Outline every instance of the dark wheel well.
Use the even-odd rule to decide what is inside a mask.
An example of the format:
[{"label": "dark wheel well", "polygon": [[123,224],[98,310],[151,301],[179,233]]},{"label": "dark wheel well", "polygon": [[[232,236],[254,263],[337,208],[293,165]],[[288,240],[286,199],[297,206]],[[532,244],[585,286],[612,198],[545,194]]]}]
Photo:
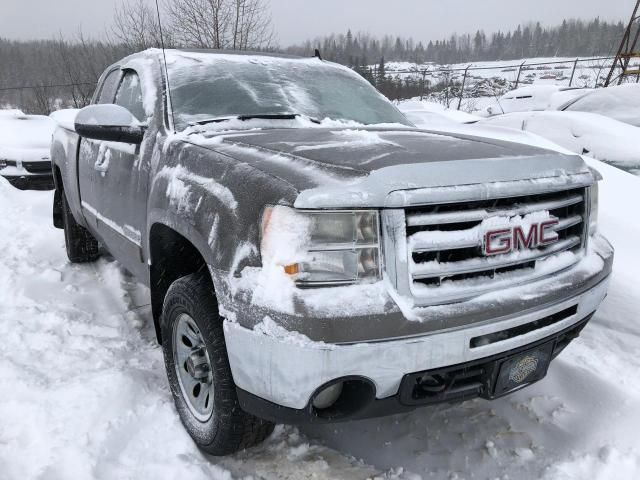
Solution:
[{"label": "dark wheel well", "polygon": [[53,169],[54,183],[55,189],[54,194],[53,213],[53,221],[54,227],[61,229],[63,228],[62,194],[64,190],[61,172],[58,166],[54,164]]},{"label": "dark wheel well", "polygon": [[[195,246],[183,236],[165,225],[155,223],[150,230],[150,254],[151,258],[150,275],[151,305],[158,342],[162,343],[160,323],[164,299],[169,288],[173,282],[180,278],[193,273],[204,272],[210,280],[206,262]],[[213,289],[213,282],[210,287]]]}]

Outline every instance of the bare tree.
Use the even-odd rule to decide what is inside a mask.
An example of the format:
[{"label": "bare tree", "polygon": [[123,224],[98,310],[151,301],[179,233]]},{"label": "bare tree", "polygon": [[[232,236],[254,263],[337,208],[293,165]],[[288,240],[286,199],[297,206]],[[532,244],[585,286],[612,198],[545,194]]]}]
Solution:
[{"label": "bare tree", "polygon": [[232,48],[242,50],[252,49],[269,48],[273,42],[274,38],[274,33],[271,24],[271,19],[268,7],[262,0],[232,0],[232,5],[235,13],[233,35],[233,44]]},{"label": "bare tree", "polygon": [[[265,49],[271,47],[274,36],[266,0],[162,0],[162,16],[165,45],[186,47],[241,50],[256,49]],[[133,50],[140,50],[160,45],[160,26],[157,19],[157,12],[143,0],[124,0],[116,10],[112,32],[116,42],[122,43]]]},{"label": "bare tree", "polygon": [[48,115],[55,110],[55,102],[51,93],[46,86],[38,86],[29,89],[29,94],[26,98],[21,106],[23,110],[27,113],[33,114]]},{"label": "bare tree", "polygon": [[[129,49],[133,51],[138,51],[153,47],[160,47],[161,43],[160,26],[158,22],[157,13],[155,9],[143,0],[123,0],[122,4],[116,7],[111,32],[114,38],[114,43],[119,43],[124,45]],[[165,44],[170,47],[173,43],[173,36],[171,31],[164,31],[165,37]]]},{"label": "bare tree", "polygon": [[201,48],[210,48],[221,49],[228,48],[228,32],[230,31],[231,21],[230,11],[228,7],[228,0],[165,0],[163,4],[169,22],[165,29],[171,31],[180,45]]},{"label": "bare tree", "polygon": [[54,44],[53,53],[53,64],[58,80],[68,86],[68,93],[73,107],[80,108],[88,104],[92,96],[98,78],[106,66],[114,61],[124,49],[98,42],[87,40],[81,30],[76,35],[74,40],[68,41],[61,36]]}]

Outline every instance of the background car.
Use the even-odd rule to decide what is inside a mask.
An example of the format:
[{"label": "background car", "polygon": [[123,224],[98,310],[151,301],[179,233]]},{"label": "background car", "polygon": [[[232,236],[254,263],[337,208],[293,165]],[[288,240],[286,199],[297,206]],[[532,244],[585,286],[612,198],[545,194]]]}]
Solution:
[{"label": "background car", "polygon": [[600,114],[628,124],[640,127],[640,84],[627,84],[623,85],[584,91],[578,97],[566,102],[557,109],[568,112],[584,112]]},{"label": "background car", "polygon": [[489,115],[497,115],[505,113],[532,111],[554,110],[559,106],[565,104],[577,96],[583,95],[587,89],[572,87],[566,87],[554,85],[532,85],[513,90],[505,94],[498,99],[495,104],[486,108]]},{"label": "background car", "polygon": [[443,105],[434,102],[415,100],[408,100],[399,103],[397,106],[412,123],[418,127],[427,129],[437,127],[454,127],[460,124],[474,122],[480,119],[478,116],[454,109],[447,108]]},{"label": "background car", "polygon": [[50,145],[55,123],[50,117],[38,115],[27,115],[18,110],[0,110],[0,175],[8,179],[11,184],[20,189],[48,190],[53,188],[53,182],[50,158]]},{"label": "background car", "polygon": [[480,120],[476,125],[507,127],[532,133],[540,136],[577,154],[586,155],[611,164],[635,174],[640,175],[640,150],[637,145],[637,140],[640,136],[640,128],[600,115],[593,113],[562,111],[536,111],[532,112],[516,112]]}]

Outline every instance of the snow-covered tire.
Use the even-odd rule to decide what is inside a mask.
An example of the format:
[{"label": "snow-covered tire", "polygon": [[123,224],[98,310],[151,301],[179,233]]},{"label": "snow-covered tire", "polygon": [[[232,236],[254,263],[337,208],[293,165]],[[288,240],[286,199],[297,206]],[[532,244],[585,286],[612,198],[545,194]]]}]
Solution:
[{"label": "snow-covered tire", "polygon": [[67,256],[72,263],[83,263],[92,262],[98,259],[100,255],[98,242],[87,229],[77,223],[70,210],[66,196],[62,191],[62,218]]},{"label": "snow-covered tire", "polygon": [[[261,443],[272,433],[274,425],[244,412],[239,404],[227,354],[222,322],[210,278],[206,274],[196,273],[177,279],[170,287],[165,298],[161,320],[163,353],[170,386],[179,416],[186,429],[198,447],[209,454],[217,456],[227,455]],[[207,368],[197,371],[201,376],[203,371],[209,371],[208,378],[197,378],[192,374],[206,362]]]}]

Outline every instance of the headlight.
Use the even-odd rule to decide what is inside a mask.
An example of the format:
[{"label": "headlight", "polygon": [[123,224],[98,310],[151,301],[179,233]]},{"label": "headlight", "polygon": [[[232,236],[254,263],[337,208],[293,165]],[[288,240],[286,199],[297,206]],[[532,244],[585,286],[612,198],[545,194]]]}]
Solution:
[{"label": "headlight", "polygon": [[589,234],[594,235],[597,230],[598,215],[599,199],[599,189],[597,181],[590,187],[589,194],[590,201],[589,218]]},{"label": "headlight", "polygon": [[287,207],[277,206],[267,208],[263,216],[261,250],[263,264],[276,265],[293,278],[298,286],[321,286],[372,282],[380,279],[379,215],[377,211],[333,211],[329,212],[307,211],[300,211]]}]

